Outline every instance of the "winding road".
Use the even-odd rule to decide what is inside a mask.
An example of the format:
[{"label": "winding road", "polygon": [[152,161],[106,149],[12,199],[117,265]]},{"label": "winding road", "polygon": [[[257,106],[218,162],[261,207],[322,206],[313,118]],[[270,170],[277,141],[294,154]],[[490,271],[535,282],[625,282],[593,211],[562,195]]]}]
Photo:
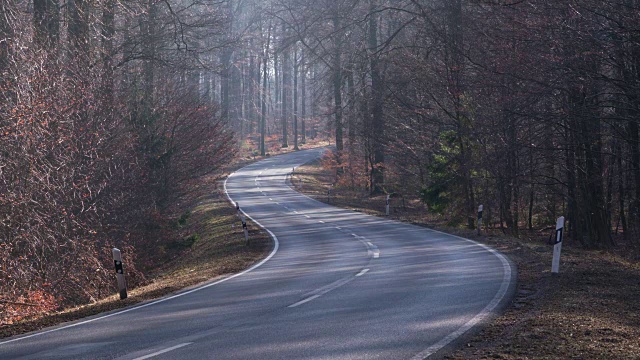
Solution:
[{"label": "winding road", "polygon": [[244,272],[192,290],[120,311],[14,338],[0,340],[0,359],[357,359],[422,359],[437,353],[493,313],[509,300],[515,285],[515,271],[504,256],[472,241],[424,228],[387,220],[333,207],[313,200],[292,190],[287,183],[291,170],[320,156],[324,149],[312,149],[270,158],[243,168],[229,178],[226,187],[230,199],[239,203],[245,213],[270,232],[275,242],[274,249],[265,260]]}]

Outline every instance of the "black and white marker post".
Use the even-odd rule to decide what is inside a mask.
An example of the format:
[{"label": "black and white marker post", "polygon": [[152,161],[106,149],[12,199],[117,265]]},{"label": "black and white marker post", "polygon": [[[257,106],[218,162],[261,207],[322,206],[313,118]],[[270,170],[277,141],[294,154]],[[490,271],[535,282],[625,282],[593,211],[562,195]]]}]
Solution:
[{"label": "black and white marker post", "polygon": [[477,222],[477,234],[480,235],[481,235],[481,230],[483,219],[483,205],[479,205],[478,209]]},{"label": "black and white marker post", "polygon": [[237,215],[240,216],[240,207],[238,202],[235,203],[236,207]]},{"label": "black and white marker post", "polygon": [[390,214],[390,195],[387,195],[386,198],[386,216],[389,216]]},{"label": "black and white marker post", "polygon": [[128,295],[127,294],[126,284],[124,276],[123,265],[121,252],[118,248],[113,248],[112,250],[115,267],[120,298],[122,300],[126,299]]},{"label": "black and white marker post", "polygon": [[552,264],[552,273],[557,274],[559,273],[560,259],[561,252],[563,239],[563,233],[565,222],[565,217],[560,217],[557,221],[556,230],[556,234],[554,244],[554,250]]},{"label": "black and white marker post", "polygon": [[249,246],[249,241],[248,230],[245,216],[242,216],[241,214],[241,218],[243,230],[247,246],[248,244]]}]

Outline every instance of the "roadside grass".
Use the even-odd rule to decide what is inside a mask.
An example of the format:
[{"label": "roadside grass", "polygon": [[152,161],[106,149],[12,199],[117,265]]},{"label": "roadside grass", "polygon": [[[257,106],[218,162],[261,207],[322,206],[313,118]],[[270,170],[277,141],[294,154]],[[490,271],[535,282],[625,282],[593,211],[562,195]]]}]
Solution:
[{"label": "roadside grass", "polygon": [[246,245],[241,223],[236,214],[235,208],[226,198],[219,179],[210,178],[205,183],[212,191],[206,196],[202,197],[193,209],[186,224],[184,233],[193,234],[187,238],[167,244],[165,248],[165,257],[173,260],[157,266],[154,270],[147,273],[148,284],[134,289],[128,289],[128,299],[120,300],[118,294],[99,300],[92,304],[68,309],[54,313],[45,313],[35,318],[27,319],[13,324],[0,327],[0,338],[17,335],[111,311],[143,302],[150,301],[207,282],[214,281],[228,275],[244,270],[265,257],[273,246],[271,237],[248,219],[250,246]]},{"label": "roadside grass", "polygon": [[[154,300],[177,292],[220,279],[246,269],[267,256],[273,246],[272,240],[268,234],[247,218],[250,241],[250,246],[246,245],[240,220],[237,216],[235,208],[228,200],[224,192],[222,183],[230,173],[248,164],[273,156],[295,151],[292,146],[280,149],[279,142],[275,137],[267,140],[268,156],[263,157],[255,155],[255,144],[242,144],[235,160],[222,175],[205,177],[199,186],[204,187],[206,195],[198,199],[187,215],[182,216],[178,222],[182,228],[178,233],[189,235],[182,239],[177,239],[162,245],[164,253],[157,265],[146,266],[145,276],[147,280],[144,286],[128,289],[128,299],[120,300],[117,294],[98,300],[91,304],[38,315],[15,323],[0,326],[0,339],[22,334],[124,308],[133,305]],[[325,146],[329,143],[321,138],[309,139],[306,144],[300,144],[301,150]]]},{"label": "roadside grass", "polygon": [[[506,236],[498,229],[489,229],[479,236],[474,231],[447,226],[447,221],[428,214],[419,200],[393,198],[391,204],[391,219],[428,227],[465,237],[490,246],[508,256],[518,268],[516,296],[504,312],[475,332],[464,338],[465,344],[439,357],[449,359],[640,359],[640,263],[615,252],[583,250],[578,243],[569,240],[563,245],[560,275],[551,275],[552,246],[546,243],[550,231],[530,232],[523,231],[519,239]],[[337,206],[378,216],[385,216],[386,195],[374,197],[342,188],[333,189],[329,200],[327,193],[335,179],[332,172],[324,169],[318,161],[297,168],[292,180],[296,189],[317,200]]]}]

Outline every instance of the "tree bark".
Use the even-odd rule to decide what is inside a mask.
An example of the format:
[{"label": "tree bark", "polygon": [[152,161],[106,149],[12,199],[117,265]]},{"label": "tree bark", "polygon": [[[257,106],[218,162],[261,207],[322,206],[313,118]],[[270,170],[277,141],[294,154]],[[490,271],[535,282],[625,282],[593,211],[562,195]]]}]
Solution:
[{"label": "tree bark", "polygon": [[301,75],[301,143],[304,144],[306,143],[306,100],[307,95],[306,91],[306,87],[307,69],[304,48],[301,48],[301,59],[302,67],[301,65],[302,70]]},{"label": "tree bark", "polygon": [[341,156],[344,149],[343,138],[343,129],[342,125],[343,121],[342,96],[342,48],[343,44],[341,22],[338,14],[334,14],[332,21],[334,31],[336,32],[336,37],[334,45],[334,49],[332,65],[333,78],[332,80],[334,104],[335,128],[336,154],[336,163],[338,164],[337,175],[341,176],[344,171],[341,163],[342,161]]},{"label": "tree bark", "polygon": [[[55,49],[59,38],[60,19],[59,0],[33,0],[34,42],[41,47],[48,50]],[[70,0],[68,5],[70,10],[70,22],[69,26],[74,26],[78,20],[76,8],[78,4],[74,1]]]},{"label": "tree bark", "polygon": [[293,116],[294,138],[294,149],[299,151],[298,142],[298,79],[299,65],[298,56],[297,43],[294,47],[294,71],[293,94]]},{"label": "tree bark", "polygon": [[285,44],[287,32],[283,22],[282,33],[282,41],[283,45],[282,54],[282,103],[282,148],[288,148],[288,129],[287,127],[290,115],[290,103],[289,105],[291,87],[290,83],[291,83],[290,75],[291,70],[290,57],[290,49]]},{"label": "tree bark", "polygon": [[385,132],[384,113],[384,86],[381,75],[379,62],[378,47],[378,36],[377,32],[378,24],[377,18],[378,0],[370,0],[369,28],[369,36],[368,43],[370,54],[370,62],[372,97],[371,119],[372,133],[373,158],[372,175],[372,194],[380,194],[384,192],[383,186],[384,182],[384,163],[385,159],[384,148],[384,136]]},{"label": "tree bark", "polygon": [[270,48],[271,32],[271,24],[269,24],[267,36],[266,45],[263,50],[263,79],[262,90],[261,113],[260,136],[260,151],[262,157],[266,155],[265,147],[266,125],[267,108],[268,74],[268,60]]}]

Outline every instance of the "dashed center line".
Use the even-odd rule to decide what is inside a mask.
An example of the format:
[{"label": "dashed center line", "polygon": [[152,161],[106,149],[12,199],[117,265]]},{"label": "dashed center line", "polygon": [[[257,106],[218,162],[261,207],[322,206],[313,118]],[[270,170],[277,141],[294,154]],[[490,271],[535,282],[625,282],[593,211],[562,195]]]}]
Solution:
[{"label": "dashed center line", "polygon": [[151,358],[171,351],[187,346],[193,344],[191,343],[184,343],[172,347],[161,350],[157,352],[140,357],[139,357],[133,360],[143,360]]},{"label": "dashed center line", "polygon": [[322,224],[326,223],[323,221],[319,221],[319,223],[324,223]]},{"label": "dashed center line", "polygon": [[371,242],[369,241],[364,242],[365,238],[357,235],[358,234],[352,233],[351,235],[356,238],[360,240],[361,242],[366,244],[369,250],[368,251],[369,255],[373,257],[374,259],[378,259],[380,256],[380,251],[378,247]]},{"label": "dashed center line", "polygon": [[307,218],[311,218],[311,216],[307,215],[303,215]]},{"label": "dashed center line", "polygon": [[313,296],[298,302],[294,304],[287,306],[290,308],[294,308],[304,304],[313,300],[320,297],[321,295],[322,294],[318,294]]},{"label": "dashed center line", "polygon": [[370,269],[366,268],[368,269],[364,269],[361,271],[356,275],[354,276],[359,277],[367,273]]}]

